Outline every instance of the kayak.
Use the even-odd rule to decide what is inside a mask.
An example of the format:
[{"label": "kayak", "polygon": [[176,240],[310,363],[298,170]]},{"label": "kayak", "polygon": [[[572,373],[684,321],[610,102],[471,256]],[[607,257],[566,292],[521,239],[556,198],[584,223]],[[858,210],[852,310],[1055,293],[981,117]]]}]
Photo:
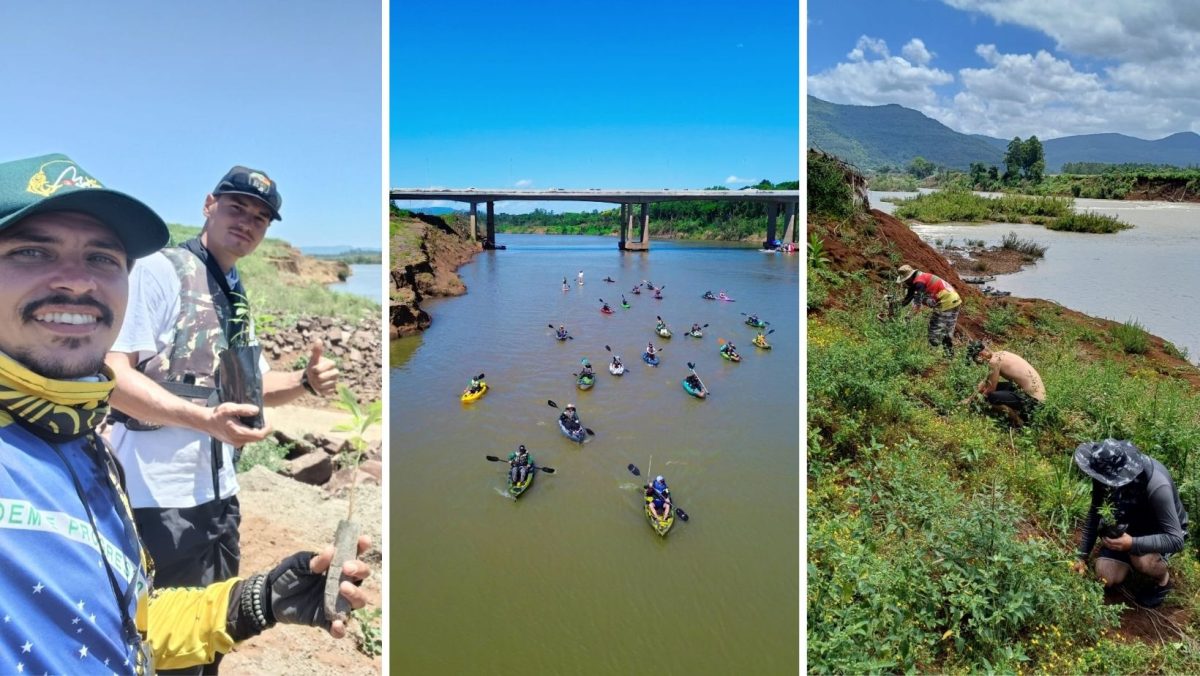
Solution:
[{"label": "kayak", "polygon": [[652,366],[657,366],[659,363],[659,359],[656,355],[652,356],[648,353],[643,353],[642,356],[643,360],[648,364]]},{"label": "kayak", "polygon": [[749,317],[744,323],[752,327],[759,328],[763,328],[767,326],[767,322],[760,320],[756,321],[758,322],[752,321]]},{"label": "kayak", "polygon": [[673,510],[669,510],[667,518],[661,520],[656,517],[650,508],[654,498],[648,497],[646,499],[645,513],[651,526],[658,535],[665,537],[673,525],[674,519],[674,515]]},{"label": "kayak", "polygon": [[760,340],[756,337],[752,342],[756,347],[764,349],[771,349],[772,346],[765,341],[765,339]]},{"label": "kayak", "polygon": [[509,480],[508,489],[510,495],[515,499],[520,497],[531,485],[536,474],[536,468],[532,468],[527,473],[524,481],[519,483],[512,483],[511,479]]},{"label": "kayak", "polygon": [[710,295],[706,294],[707,295],[702,295],[702,299],[711,300],[717,300],[717,297],[715,296]]},{"label": "kayak", "polygon": [[568,340],[569,334],[560,335],[556,332],[555,336],[557,340],[562,341]]},{"label": "kayak", "polygon": [[627,303],[622,303],[622,307],[625,309],[630,309],[631,307],[631,305]]},{"label": "kayak", "polygon": [[617,376],[623,375],[625,368],[623,364],[618,367],[614,367],[614,365],[610,362],[608,366],[608,369],[612,375]]},{"label": "kayak", "polygon": [[707,396],[707,391],[704,389],[694,389],[686,377],[682,382],[683,389],[689,394],[698,398],[703,399]]},{"label": "kayak", "polygon": [[697,338],[701,338],[704,336],[703,335],[702,331],[690,331],[686,334],[688,335]]},{"label": "kayak", "polygon": [[614,314],[614,311],[610,308],[602,308],[601,307],[600,312],[604,314],[610,314],[608,315]]},{"label": "kayak", "polygon": [[723,296],[718,297],[717,300],[729,302],[736,302],[735,299],[725,296],[721,295]]},{"label": "kayak", "polygon": [[660,328],[656,328],[656,333],[664,338],[670,338],[672,335],[671,331],[666,326]]},{"label": "kayak", "polygon": [[663,295],[657,293],[654,295],[654,299],[661,300],[663,299]]},{"label": "kayak", "polygon": [[735,362],[741,362],[741,356],[736,354],[731,355],[729,352],[722,350],[720,353],[722,357],[728,360]]},{"label": "kayak", "polygon": [[577,385],[580,390],[586,390],[591,388],[594,384],[595,380],[595,376],[594,375],[590,376],[579,376],[577,380]]},{"label": "kayak", "polygon": [[617,281],[615,280],[610,278],[606,278],[602,281],[609,283],[614,283]]},{"label": "kayak", "polygon": [[587,436],[585,430],[582,425],[573,432],[567,429],[560,418],[559,423],[560,431],[571,440],[582,444]]},{"label": "kayak", "polygon": [[641,293],[640,289],[638,288],[636,288],[632,290],[632,293],[636,295],[640,295]]},{"label": "kayak", "polygon": [[470,392],[470,388],[465,389],[460,398],[462,403],[470,403],[475,401],[482,397],[488,391],[488,386],[485,382],[481,382],[481,389],[473,393]]}]

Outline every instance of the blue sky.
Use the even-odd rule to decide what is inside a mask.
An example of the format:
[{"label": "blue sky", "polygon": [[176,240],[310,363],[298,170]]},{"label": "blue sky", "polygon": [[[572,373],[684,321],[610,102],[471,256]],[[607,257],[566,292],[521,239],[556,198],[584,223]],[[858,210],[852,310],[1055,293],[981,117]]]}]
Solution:
[{"label": "blue sky", "polygon": [[1200,14],[1195,3],[1160,0],[876,0],[854,2],[855,12],[847,11],[845,1],[808,0],[808,93],[833,102],[866,105],[896,103],[917,109],[959,131],[1008,138],[1035,134],[1044,139],[1076,134],[1116,132],[1153,140],[1181,131],[1200,131]]},{"label": "blue sky", "polygon": [[[390,87],[390,184],[395,187],[560,188],[701,188],[719,185],[735,188],[761,180],[797,180],[799,171],[799,9],[796,0],[752,0],[741,3],[673,0],[662,2],[585,0],[559,3],[401,2],[391,6]],[[607,208],[603,205],[549,204],[556,210]],[[502,210],[525,211],[538,203],[501,204]]]},{"label": "blue sky", "polygon": [[276,181],[283,197],[282,218],[268,233],[302,246],[343,244],[379,249],[382,235],[382,8],[378,1],[319,2],[314,0],[247,2],[220,0],[200,3],[133,0],[110,3],[68,0],[51,3],[5,3],[0,10],[0,66],[6,90],[0,110],[0,161],[63,151],[107,185],[144,200],[168,221],[201,226],[203,198],[234,163],[265,170]]}]

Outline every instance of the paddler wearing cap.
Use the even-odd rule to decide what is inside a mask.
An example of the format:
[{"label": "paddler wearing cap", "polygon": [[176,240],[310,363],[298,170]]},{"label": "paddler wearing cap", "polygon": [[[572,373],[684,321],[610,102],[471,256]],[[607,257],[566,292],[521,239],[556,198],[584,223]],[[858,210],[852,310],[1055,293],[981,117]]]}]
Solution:
[{"label": "paddler wearing cap", "polygon": [[[1139,604],[1151,608],[1161,605],[1171,587],[1168,560],[1170,555],[1183,549],[1188,518],[1170,473],[1159,461],[1144,454],[1129,440],[1106,439],[1099,442],[1086,442],[1075,448],[1074,459],[1078,467],[1093,480],[1091,504],[1083,529],[1074,570],[1082,574],[1099,533],[1102,546],[1095,561],[1095,572],[1109,590],[1125,582],[1131,568],[1149,578],[1150,586],[1135,595]],[[1112,507],[1113,524],[1101,524],[1100,508],[1104,503]]]},{"label": "paddler wearing cap", "polygon": [[[0,662],[3,673],[153,673],[155,665],[166,668],[200,665],[278,622],[324,626],[336,635],[345,635],[345,623],[325,617],[323,595],[332,546],[319,556],[309,552],[296,553],[268,572],[202,587],[150,589],[149,559],[139,540],[119,464],[96,428],[108,412],[115,374],[104,362],[126,314],[130,272],[168,241],[169,233],[161,218],[139,200],[108,188],[64,154],[0,162],[0,512],[0,596],[6,609],[0,628]],[[366,603],[361,588],[343,581],[340,593],[356,608]],[[359,581],[370,572],[361,561],[348,561],[338,572]],[[362,538],[359,553],[370,544]]]},{"label": "paddler wearing cap", "polygon": [[900,307],[906,306],[920,295],[920,302],[934,309],[929,323],[928,340],[931,346],[942,345],[947,356],[953,356],[953,334],[962,301],[958,294],[948,282],[933,274],[919,271],[906,264],[899,267],[896,283],[904,285],[907,293],[901,302]]},{"label": "paddler wearing cap", "polygon": [[199,586],[238,575],[240,557],[238,487],[235,471],[236,448],[265,438],[271,431],[262,419],[261,406],[281,405],[308,393],[325,397],[334,391],[339,373],[332,361],[322,356],[323,345],[314,342],[305,368],[290,372],[271,372],[254,335],[253,314],[236,263],[255,252],[273,221],[280,220],[282,198],[277,183],[262,171],[238,165],[229,170],[203,200],[204,224],[199,236],[149,256],[130,275],[129,311],[106,361],[116,374],[112,439],[127,474],[138,529],[155,562],[155,583],[159,586]]}]

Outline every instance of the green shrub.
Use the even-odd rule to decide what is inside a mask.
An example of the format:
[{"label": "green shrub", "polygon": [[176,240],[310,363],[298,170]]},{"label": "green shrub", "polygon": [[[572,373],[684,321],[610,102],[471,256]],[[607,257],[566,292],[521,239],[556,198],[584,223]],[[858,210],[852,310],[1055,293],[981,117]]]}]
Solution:
[{"label": "green shrub", "polygon": [[1149,348],[1149,336],[1142,325],[1132,318],[1119,325],[1114,325],[1111,329],[1111,333],[1116,340],[1119,347],[1127,354],[1145,354]]},{"label": "green shrub", "polygon": [[1109,234],[1132,228],[1133,225],[1123,222],[1113,216],[1085,212],[1068,214],[1045,225],[1049,229],[1060,231]]},{"label": "green shrub", "polygon": [[1009,328],[1018,322],[1019,316],[1016,309],[1006,304],[997,304],[989,308],[986,319],[984,323],[984,329],[990,334],[999,336],[1005,334]]},{"label": "green shrub", "polygon": [[237,473],[245,472],[257,466],[262,466],[273,472],[277,472],[283,467],[284,459],[291,449],[293,444],[280,444],[271,437],[263,441],[251,443],[243,447],[240,459],[237,464]]},{"label": "green shrub", "polygon": [[817,153],[809,152],[808,157],[807,170],[808,214],[835,218],[841,220],[848,219],[855,211],[852,189],[846,180],[842,169],[833,158]]}]

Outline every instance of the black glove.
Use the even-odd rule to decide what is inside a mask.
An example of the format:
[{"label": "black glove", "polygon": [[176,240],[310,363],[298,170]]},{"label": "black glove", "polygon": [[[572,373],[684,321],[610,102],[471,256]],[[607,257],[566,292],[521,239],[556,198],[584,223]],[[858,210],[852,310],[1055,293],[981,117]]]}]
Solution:
[{"label": "black glove", "polygon": [[269,572],[256,574],[240,583],[235,589],[227,616],[227,630],[235,640],[240,641],[255,636],[278,622],[328,628],[331,624],[324,612],[325,573],[317,574],[311,571],[311,560],[316,556],[316,552],[299,552],[288,557]]}]

